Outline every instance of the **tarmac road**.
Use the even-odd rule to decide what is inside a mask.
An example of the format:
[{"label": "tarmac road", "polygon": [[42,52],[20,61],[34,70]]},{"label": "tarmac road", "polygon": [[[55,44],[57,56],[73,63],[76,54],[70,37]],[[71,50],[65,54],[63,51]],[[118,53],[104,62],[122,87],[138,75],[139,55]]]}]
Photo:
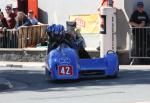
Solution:
[{"label": "tarmac road", "polygon": [[46,81],[44,73],[44,68],[40,67],[0,67],[0,78],[6,79],[7,80],[11,83],[12,87],[11,88],[6,90],[0,91],[0,103],[54,103],[106,103],[150,103],[150,66],[120,66],[120,68],[119,77],[114,79],[103,78],[95,79],[81,80],[73,82],[61,83],[51,83],[47,81]]}]

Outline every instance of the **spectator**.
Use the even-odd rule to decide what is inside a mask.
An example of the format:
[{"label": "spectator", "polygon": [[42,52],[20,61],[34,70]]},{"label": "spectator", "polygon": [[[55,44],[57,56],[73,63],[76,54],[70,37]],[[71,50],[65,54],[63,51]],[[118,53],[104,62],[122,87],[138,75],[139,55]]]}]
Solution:
[{"label": "spectator", "polygon": [[5,27],[8,28],[8,26],[6,18],[4,16],[2,11],[0,11],[0,27],[3,28]]},{"label": "spectator", "polygon": [[144,6],[143,2],[137,2],[137,9],[132,13],[129,23],[132,27],[136,27],[138,28],[133,28],[132,32],[133,34],[133,50],[134,56],[145,56],[146,50],[146,44],[145,46],[146,42],[146,37],[147,39],[146,34],[146,30],[143,28],[141,28],[147,26],[148,22],[149,22],[149,18],[147,14],[144,10]]},{"label": "spectator", "polygon": [[16,28],[20,27],[21,26],[28,26],[32,25],[32,24],[25,14],[23,12],[19,12],[17,13],[16,22]]},{"label": "spectator", "polygon": [[138,2],[137,4],[137,8],[132,14],[129,22],[132,27],[142,27],[147,26],[147,25],[149,21],[148,15],[147,14],[144,10],[144,6],[143,2]]},{"label": "spectator", "polygon": [[16,24],[16,20],[15,19],[16,15],[13,11],[11,5],[7,5],[5,9],[7,14],[7,19],[6,17],[8,25],[8,29],[13,29],[14,28]]},{"label": "spectator", "polygon": [[37,25],[38,24],[38,20],[34,17],[34,14],[33,10],[29,10],[28,14],[28,18],[32,24],[33,25]]},{"label": "spectator", "polygon": [[6,29],[7,27],[8,29],[8,25],[5,17],[4,16],[2,11],[0,11],[0,47],[6,47],[7,43],[6,45],[7,41],[6,43],[6,38],[4,34],[4,33]]}]

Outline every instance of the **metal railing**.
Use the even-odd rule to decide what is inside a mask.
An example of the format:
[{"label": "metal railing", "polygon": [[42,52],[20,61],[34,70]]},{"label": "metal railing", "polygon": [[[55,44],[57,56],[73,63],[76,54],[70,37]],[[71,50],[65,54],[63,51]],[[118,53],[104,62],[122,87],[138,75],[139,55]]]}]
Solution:
[{"label": "metal railing", "polygon": [[130,50],[129,54],[130,58],[135,59],[140,59],[144,58],[142,59],[150,58],[150,27],[144,27],[136,28],[138,27],[133,27],[131,30],[131,35],[130,39],[131,37],[130,44]]},{"label": "metal railing", "polygon": [[22,48],[33,47],[37,47],[39,45],[46,45],[47,38],[48,38],[46,33],[46,29],[48,25],[35,25],[33,26],[24,26],[18,29],[8,29],[4,31],[0,34],[0,48]]}]

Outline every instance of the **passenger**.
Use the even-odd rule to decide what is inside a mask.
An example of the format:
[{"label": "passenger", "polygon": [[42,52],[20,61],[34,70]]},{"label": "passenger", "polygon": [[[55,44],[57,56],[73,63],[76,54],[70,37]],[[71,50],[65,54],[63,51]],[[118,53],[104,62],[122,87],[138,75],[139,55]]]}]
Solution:
[{"label": "passenger", "polygon": [[71,44],[72,46],[73,44],[73,48],[77,50],[78,53],[80,58],[90,58],[90,57],[86,50],[85,51],[86,44],[85,46],[85,41],[80,32],[80,31],[79,27],[77,30],[76,25],[76,23],[74,24],[70,22],[67,22],[68,27],[67,28],[67,34],[70,36],[68,37],[67,38]]},{"label": "passenger", "polygon": [[7,5],[5,9],[7,14],[7,19],[6,17],[8,25],[8,29],[13,29],[14,28],[16,24],[16,20],[15,19],[16,15],[13,11],[11,5]]},{"label": "passenger", "polygon": [[[146,56],[146,42],[145,42],[147,37],[146,36],[146,29],[142,28],[143,27],[147,26],[148,22],[149,22],[149,18],[147,14],[144,10],[144,6],[143,2],[137,2],[137,8],[132,14],[130,18],[129,24],[133,27],[132,34],[133,32],[133,55],[136,56]],[[136,27],[138,28],[133,28]]]},{"label": "passenger", "polygon": [[0,48],[5,48],[7,44],[5,35],[5,31],[8,27],[7,21],[5,17],[4,16],[2,11],[0,11]]},{"label": "passenger", "polygon": [[85,43],[84,39],[81,34],[79,29],[74,30],[76,29],[69,29],[71,30],[67,30],[67,38],[71,43],[73,46],[73,48],[77,49],[81,48],[85,48]]},{"label": "passenger", "polygon": [[16,28],[19,28],[21,26],[28,26],[32,25],[32,24],[25,14],[23,12],[19,12],[17,13],[16,22]]},{"label": "passenger", "polygon": [[33,25],[38,25],[38,20],[34,17],[34,13],[33,10],[29,10],[28,14],[28,18],[32,24]]}]

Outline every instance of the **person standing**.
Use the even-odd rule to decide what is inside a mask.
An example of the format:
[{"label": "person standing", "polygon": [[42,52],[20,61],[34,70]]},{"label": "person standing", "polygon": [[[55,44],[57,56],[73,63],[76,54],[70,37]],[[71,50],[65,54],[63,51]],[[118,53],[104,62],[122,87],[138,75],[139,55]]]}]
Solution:
[{"label": "person standing", "polygon": [[2,11],[0,11],[0,25],[1,29],[4,28],[8,28],[8,26],[6,18],[5,19],[4,15]]},{"label": "person standing", "polygon": [[6,48],[7,44],[6,40],[7,42],[6,38],[5,31],[8,27],[7,21],[5,17],[4,16],[3,12],[1,10],[0,13],[0,48]]},{"label": "person standing", "polygon": [[130,18],[130,21],[129,22],[132,27],[142,27],[147,26],[148,22],[149,22],[149,18],[147,14],[144,10],[144,6],[143,2],[138,2],[137,4],[137,8],[132,14]]},{"label": "person standing", "polygon": [[[7,17],[6,18],[8,26],[7,30],[8,29],[14,29],[16,24],[16,19],[15,21],[16,13],[15,14],[12,8],[12,5],[6,5],[5,9],[6,11]],[[7,45],[8,43],[7,48],[14,48],[18,47],[15,45],[17,45],[16,41],[17,43],[16,34],[11,35],[10,36],[8,32],[6,35],[7,43]]]},{"label": "person standing", "polygon": [[132,31],[133,35],[133,52],[134,50],[133,54],[134,56],[141,57],[146,56],[146,42],[147,44],[146,39],[147,41],[146,29],[142,27],[146,27],[147,26],[149,22],[149,18],[147,14],[144,10],[144,3],[142,2],[137,2],[137,7],[136,9],[132,14],[130,18],[129,24],[133,27]]},{"label": "person standing", "polygon": [[7,19],[6,17],[8,25],[8,29],[13,29],[14,28],[16,24],[16,19],[15,21],[16,14],[14,13],[12,8],[11,5],[7,5],[5,9],[7,14]]},{"label": "person standing", "polygon": [[17,13],[16,22],[16,27],[17,29],[22,26],[28,26],[32,25],[32,24],[25,14],[23,12],[19,12]]},{"label": "person standing", "polygon": [[34,17],[34,13],[33,10],[29,10],[28,14],[28,18],[32,24],[33,25],[38,25],[38,20]]}]

